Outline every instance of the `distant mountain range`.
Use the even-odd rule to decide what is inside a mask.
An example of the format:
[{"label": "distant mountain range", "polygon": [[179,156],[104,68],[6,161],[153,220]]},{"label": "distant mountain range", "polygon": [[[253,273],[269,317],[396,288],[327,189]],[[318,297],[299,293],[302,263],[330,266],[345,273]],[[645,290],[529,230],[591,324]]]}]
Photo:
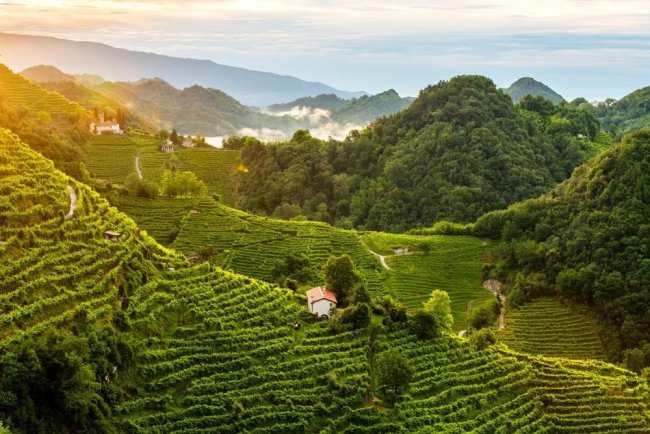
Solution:
[{"label": "distant mountain range", "polygon": [[334,94],[343,98],[352,98],[362,96],[366,92],[350,92],[336,89],[322,83],[305,81],[294,77],[223,65],[207,60],[187,59],[116,48],[101,43],[74,41],[49,37],[8,34],[0,33],[0,44],[3,63],[15,70],[21,70],[35,65],[49,64],[69,73],[78,74],[85,73],[98,74],[110,81],[132,81],[141,79],[158,77],[168,82],[174,87],[181,88],[197,85],[219,89],[247,105],[262,106],[295,99],[300,97],[324,94]]},{"label": "distant mountain range", "polygon": [[565,99],[552,89],[543,83],[529,77],[523,77],[514,82],[511,86],[502,90],[511,97],[511,98],[515,104],[522,98],[527,95],[537,96],[541,96],[549,100],[555,104],[561,103]]},{"label": "distant mountain range", "polygon": [[413,98],[402,98],[393,90],[374,95],[347,100],[331,94],[303,98],[287,103],[272,106],[261,111],[246,106],[220,90],[195,85],[180,90],[160,78],[139,80],[134,82],[117,82],[107,81],[98,76],[68,74],[51,65],[37,65],[20,72],[23,76],[61,94],[91,110],[96,108],[112,117],[119,108],[127,114],[128,126],[140,129],[165,128],[176,128],[179,133],[215,136],[251,134],[267,138],[280,139],[289,137],[298,129],[310,129],[315,136],[326,138],[330,136],[343,138],[350,129],[363,127],[377,118],[389,115],[408,107]]}]

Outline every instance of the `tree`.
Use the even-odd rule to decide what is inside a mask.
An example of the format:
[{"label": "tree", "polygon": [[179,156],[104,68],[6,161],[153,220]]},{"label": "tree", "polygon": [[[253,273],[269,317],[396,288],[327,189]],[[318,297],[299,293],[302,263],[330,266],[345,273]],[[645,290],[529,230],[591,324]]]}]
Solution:
[{"label": "tree", "polygon": [[351,302],[354,304],[366,303],[366,304],[371,302],[371,299],[366,287],[361,281],[355,286],[351,292]]},{"label": "tree", "polygon": [[158,133],[158,137],[162,140],[166,140],[169,139],[170,135],[169,131],[165,129],[161,129]]},{"label": "tree", "polygon": [[482,329],[472,333],[469,338],[470,343],[475,349],[479,350],[483,350],[496,343],[497,339],[494,330],[488,328],[486,329]]},{"label": "tree", "polygon": [[164,171],[163,178],[161,189],[162,189],[162,194],[169,197],[195,197],[207,194],[207,187],[202,181],[198,179],[194,173],[190,171],[176,171],[178,172]]},{"label": "tree", "polygon": [[349,307],[344,310],[340,320],[343,325],[350,325],[352,329],[359,329],[367,327],[370,323],[371,319],[371,312],[369,307],[366,303],[362,303],[355,306]]},{"label": "tree", "polygon": [[405,359],[401,356],[397,349],[392,349],[383,352],[379,355],[375,364],[374,371],[376,375],[376,379],[380,392],[386,401],[390,403],[394,403],[398,397],[407,391],[413,374],[412,369]]},{"label": "tree", "polygon": [[451,332],[453,325],[453,316],[451,312],[450,299],[448,293],[442,290],[436,289],[431,292],[429,300],[424,303],[424,310],[430,313],[434,316],[437,326],[442,330],[449,332]]},{"label": "tree", "polygon": [[335,294],[340,305],[346,306],[348,293],[355,285],[362,280],[353,262],[349,255],[345,254],[338,257],[331,256],[323,267],[323,271],[326,287]]},{"label": "tree", "polygon": [[[172,131],[169,136],[170,141],[174,144],[178,144],[180,143],[179,139],[179,136],[175,129],[172,129]],[[181,141],[182,139],[182,138],[180,139]]]},{"label": "tree", "polygon": [[473,310],[469,323],[470,323],[470,326],[478,330],[483,328],[488,327],[494,324],[498,317],[500,312],[500,307],[498,302],[495,298],[489,301],[489,302],[478,308]]},{"label": "tree", "polygon": [[438,336],[438,328],[436,323],[436,319],[432,313],[421,309],[419,309],[410,317],[408,322],[409,328],[413,334],[415,334],[419,339],[424,340],[431,339]]}]

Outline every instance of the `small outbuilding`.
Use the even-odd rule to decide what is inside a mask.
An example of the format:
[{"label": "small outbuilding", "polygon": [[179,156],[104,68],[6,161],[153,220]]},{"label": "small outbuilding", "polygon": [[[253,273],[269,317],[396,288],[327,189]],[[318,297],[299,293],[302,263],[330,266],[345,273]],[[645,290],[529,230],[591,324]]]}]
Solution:
[{"label": "small outbuilding", "polygon": [[338,303],[335,294],[324,287],[316,287],[306,291],[308,310],[318,317],[324,319],[329,318],[330,312],[331,310],[336,308]]},{"label": "small outbuilding", "polygon": [[173,143],[168,141],[168,142],[160,146],[160,151],[164,153],[169,153],[173,152],[174,148],[173,147]]},{"label": "small outbuilding", "polygon": [[122,233],[108,230],[104,232],[104,237],[108,240],[112,242],[118,242],[119,239],[122,235]]}]

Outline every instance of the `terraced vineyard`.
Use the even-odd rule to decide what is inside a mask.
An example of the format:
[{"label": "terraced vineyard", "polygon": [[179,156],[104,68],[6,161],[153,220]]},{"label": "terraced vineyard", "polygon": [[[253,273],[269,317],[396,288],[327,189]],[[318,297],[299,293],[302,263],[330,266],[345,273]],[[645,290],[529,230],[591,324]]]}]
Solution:
[{"label": "terraced vineyard", "polygon": [[[55,172],[53,164],[31,150],[8,132],[0,129],[0,189],[2,193],[0,201],[0,250],[3,258],[9,258],[0,267],[0,345],[5,346],[13,342],[18,342],[45,329],[69,321],[76,313],[84,311],[94,320],[107,317],[119,306],[118,288],[126,267],[147,248],[150,255],[159,250],[152,240],[141,237],[135,223],[111,207],[89,188]],[[72,218],[64,219],[70,208],[68,184],[77,192],[78,200]],[[103,232],[110,229],[124,233],[118,244],[105,240]]]},{"label": "terraced vineyard", "polygon": [[91,137],[87,143],[83,146],[84,154],[84,162],[93,177],[103,179],[107,179],[114,183],[123,183],[128,175],[136,172],[134,162],[135,157],[138,153],[137,145],[127,136],[101,135]]},{"label": "terraced vineyard", "polygon": [[200,199],[192,198],[171,198],[159,197],[154,199],[150,199],[130,196],[124,196],[119,198],[118,208],[125,213],[134,219],[140,228],[145,230],[161,244],[168,245],[172,243],[181,227],[185,218],[188,218],[188,213],[196,207]]},{"label": "terraced vineyard", "polygon": [[[387,291],[412,308],[420,308],[428,299],[433,289],[440,289],[448,292],[451,299],[455,330],[467,329],[467,311],[469,302],[475,308],[494,297],[481,286],[481,263],[479,258],[483,248],[481,241],[473,237],[400,235],[381,233],[371,233],[363,236],[364,242],[377,253],[391,255],[386,257],[386,263],[392,269],[388,272],[385,286]],[[410,254],[396,255],[393,250],[399,248],[409,248]],[[430,251],[424,254],[418,246],[426,242],[430,247]]]},{"label": "terraced vineyard", "polygon": [[[650,426],[650,391],[645,379],[600,361],[575,361],[522,354],[500,346],[477,352],[468,343],[451,335],[428,341],[417,340],[403,325],[381,331],[376,341],[368,330],[333,334],[325,322],[316,322],[289,291],[205,264],[192,267],[175,254],[143,235],[131,220],[111,207],[91,190],[56,171],[51,164],[7,132],[0,129],[0,253],[5,260],[0,267],[0,346],[8,348],[50,327],[68,327],[78,313],[86,312],[87,321],[108,323],[119,310],[128,317],[128,327],[116,332],[133,343],[134,361],[111,379],[111,386],[120,390],[105,404],[112,409],[108,415],[118,431],[141,433],[220,433],[355,432],[366,433],[427,432],[518,432],[579,433],[590,432],[647,433]],[[244,247],[279,241],[283,228],[323,239],[321,244],[311,240],[310,248],[342,248],[366,252],[355,234],[312,223],[285,224],[240,213],[236,218],[225,207],[212,203],[198,204],[205,223],[231,220],[233,237]],[[398,350],[414,369],[409,391],[391,409],[375,402],[369,348]],[[68,184],[80,197],[73,218],[63,218],[69,209]],[[117,243],[104,240],[101,233],[108,228],[124,233]],[[128,304],[120,300],[120,291],[130,281]],[[226,233],[212,239],[232,243]],[[299,331],[293,328],[295,320],[303,323]],[[97,378],[97,383],[106,386],[109,380]]]},{"label": "terraced vineyard", "polygon": [[284,221],[255,216],[223,206],[211,200],[205,200],[196,206],[200,214],[188,216],[180,232],[173,245],[174,248],[186,254],[191,254],[203,247],[212,246],[217,250],[216,262],[224,268],[259,279],[271,280],[270,272],[276,260],[284,259],[286,255],[303,253],[309,257],[316,272],[320,274],[320,268],[331,255],[349,254],[360,270],[371,292],[381,293],[383,289],[381,267],[378,260],[367,251],[356,232],[337,229],[323,223]]},{"label": "terraced vineyard", "polygon": [[219,194],[222,199],[222,203],[232,206],[233,202],[233,177],[235,169],[240,157],[240,151],[219,150],[215,148],[209,147],[207,148],[183,148],[179,149],[179,153],[183,169],[192,171],[207,185],[210,192]]},{"label": "terraced vineyard", "polygon": [[68,121],[64,127],[74,126],[80,123],[85,125],[87,114],[86,109],[80,105],[67,99],[58,93],[46,90],[40,86],[27,80],[23,77],[14,73],[5,65],[0,63],[0,82],[1,86],[0,101],[9,103],[14,106],[25,106],[35,113],[41,111],[48,113],[56,120],[66,120]]},{"label": "terraced vineyard", "polygon": [[[395,413],[367,404],[371,388],[367,351],[370,335],[365,331],[332,334],[324,323],[312,323],[285,291],[204,267],[183,272],[142,289],[129,312],[133,324],[146,332],[146,349],[141,352],[138,373],[146,382],[144,393],[118,407],[119,420],[131,431],[146,433],[208,432],[212,433],[357,432],[503,432],[601,432],[644,433],[650,423],[646,382],[628,372],[603,363],[524,356],[499,347],[477,353],[455,336],[422,342],[402,328],[379,336],[379,351],[395,347],[409,361],[415,374],[408,394],[397,402]],[[146,327],[158,317],[187,318],[168,334],[160,334]],[[298,332],[290,324],[300,318],[305,326]],[[186,308],[192,315],[181,315],[180,307]]]},{"label": "terraced vineyard", "polygon": [[541,298],[526,304],[520,308],[507,311],[505,329],[499,332],[499,340],[518,351],[534,354],[563,357],[575,359],[604,359],[605,355],[601,341],[598,335],[598,327],[595,321],[587,316],[574,311],[570,308],[561,304],[559,300],[550,298]]}]

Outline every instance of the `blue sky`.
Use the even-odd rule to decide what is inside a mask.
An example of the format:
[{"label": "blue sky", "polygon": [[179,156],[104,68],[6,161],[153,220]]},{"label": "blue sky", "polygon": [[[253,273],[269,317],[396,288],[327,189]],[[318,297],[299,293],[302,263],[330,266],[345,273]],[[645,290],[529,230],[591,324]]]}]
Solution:
[{"label": "blue sky", "polygon": [[459,74],[480,74],[489,76],[500,86],[506,86],[521,76],[531,76],[546,83],[568,99],[583,96],[589,99],[619,98],[637,88],[650,85],[650,0],[601,1],[597,0],[508,0],[478,1],[474,0],[402,1],[285,0],[147,1],[13,1],[0,1],[0,31],[103,42],[114,46],[176,56],[209,59],[219,63],[296,76],[307,80],[320,81],[344,90],[363,90],[373,93],[393,88],[403,95],[416,95],[422,87]]}]

